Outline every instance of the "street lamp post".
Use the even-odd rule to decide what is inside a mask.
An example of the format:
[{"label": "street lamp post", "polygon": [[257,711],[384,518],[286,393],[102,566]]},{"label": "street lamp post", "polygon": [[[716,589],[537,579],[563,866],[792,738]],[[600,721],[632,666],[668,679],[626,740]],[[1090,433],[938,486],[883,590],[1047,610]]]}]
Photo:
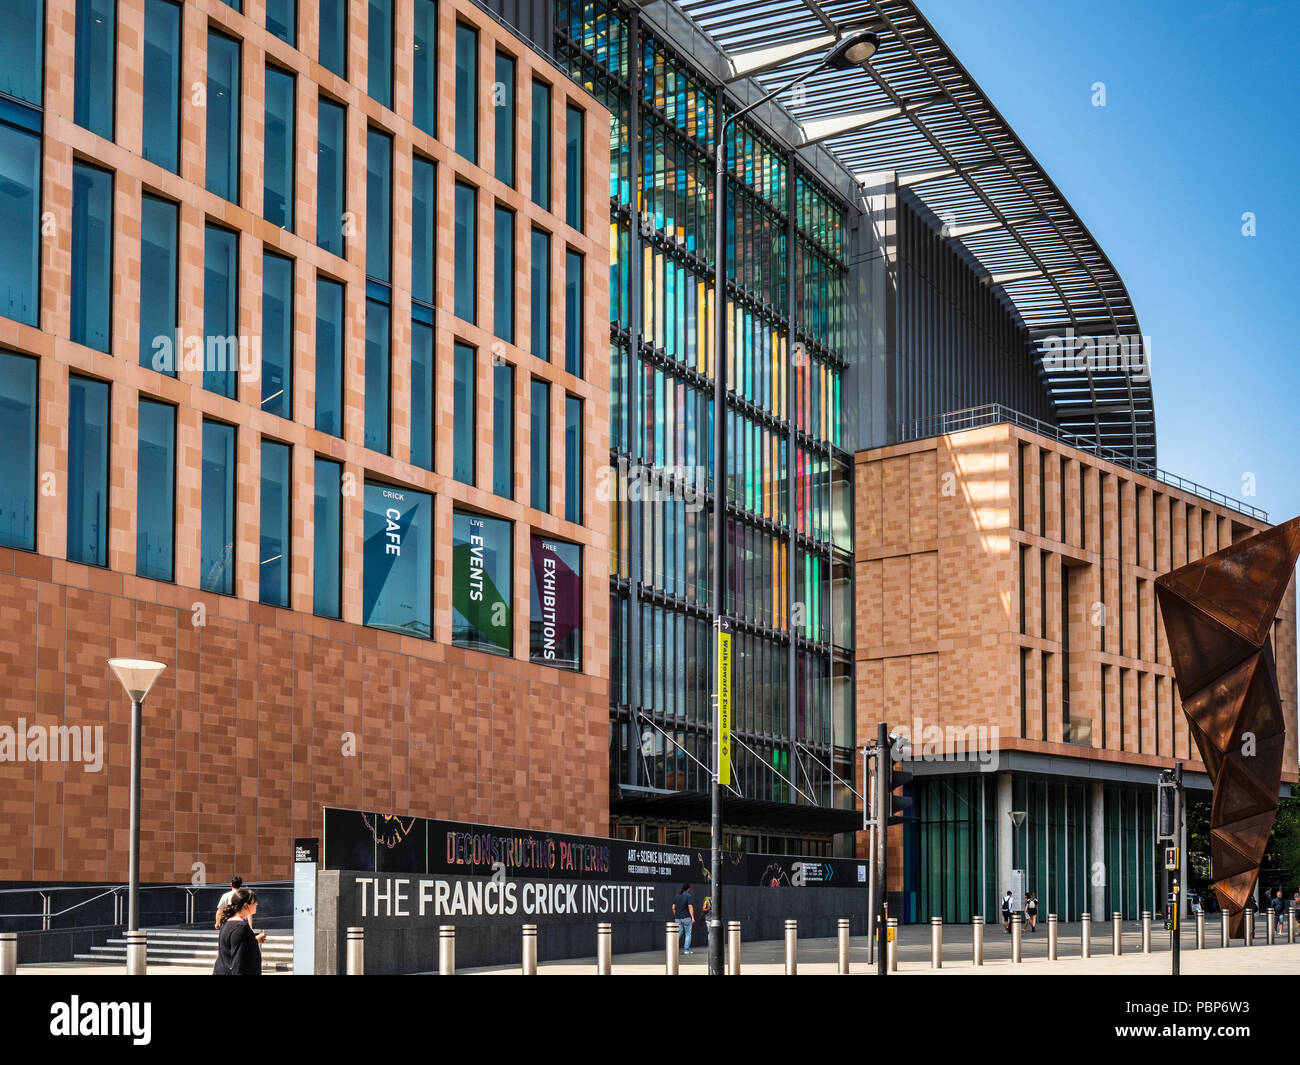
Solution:
[{"label": "street lamp post", "polygon": [[1020,862],[1016,861],[1015,855],[1017,850],[1016,838],[1018,829],[1027,821],[1027,811],[1016,810],[1007,812],[1013,824],[1012,840],[1013,844],[1013,873],[1020,872],[1020,878],[1019,889],[1022,908],[1026,891],[1026,878],[1024,869],[1020,868],[1020,864],[1026,860],[1027,844],[1027,831],[1025,847],[1020,854]]},{"label": "street lamp post", "polygon": [[[868,63],[880,45],[877,37],[868,31],[858,31],[843,38],[818,64],[723,120],[717,127],[715,186],[714,308],[715,330],[714,363],[714,495],[712,580],[711,601],[715,628],[719,625],[725,609],[725,473],[727,337],[725,313],[727,268],[726,249],[726,211],[727,129],[734,121],[825,69],[841,70]],[[722,910],[722,790],[716,763],[711,784],[711,878],[712,906],[708,923],[710,975],[723,975]],[[715,736],[721,694],[715,700]]]},{"label": "street lamp post", "polygon": [[[108,664],[121,683],[132,702],[131,739],[130,829],[129,860],[128,932],[137,932],[139,928],[139,876],[141,737],[142,704],[150,689],[165,668],[164,664],[146,660],[114,658],[109,660]],[[139,944],[128,942],[128,973],[139,974],[144,972],[144,953]]]}]

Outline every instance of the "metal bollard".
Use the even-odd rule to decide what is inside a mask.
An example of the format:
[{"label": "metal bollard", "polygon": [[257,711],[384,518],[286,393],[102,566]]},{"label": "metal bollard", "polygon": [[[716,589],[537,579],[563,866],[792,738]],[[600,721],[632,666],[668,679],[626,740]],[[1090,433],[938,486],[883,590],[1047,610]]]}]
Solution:
[{"label": "metal bollard", "polygon": [[1142,911],[1141,919],[1142,923],[1142,953],[1147,954],[1151,953],[1151,923],[1152,915],[1150,911]]},{"label": "metal bollard", "polygon": [[741,975],[741,922],[737,920],[727,921],[727,939],[728,971],[729,975]]},{"label": "metal bollard", "polygon": [[0,975],[16,975],[17,955],[17,933],[8,932],[0,934]]},{"label": "metal bollard", "polygon": [[1229,931],[1229,924],[1230,918],[1227,910],[1221,910],[1221,947],[1228,948],[1231,942]]},{"label": "metal bollard", "polygon": [[1081,915],[1081,957],[1086,959],[1090,957],[1091,949],[1091,925],[1092,919],[1090,913],[1086,912]]},{"label": "metal bollard", "polygon": [[941,916],[933,916],[931,920],[931,967],[937,969],[942,968],[942,945],[943,923]]},{"label": "metal bollard", "polygon": [[1266,944],[1270,946],[1275,945],[1275,926],[1273,913],[1269,910],[1266,914]]},{"label": "metal bollard", "polygon": [[1288,933],[1288,944],[1294,944],[1296,940],[1295,934],[1296,930],[1297,909],[1294,903],[1289,905],[1288,921],[1287,925]]},{"label": "metal bollard", "polygon": [[979,914],[972,917],[973,949],[973,965],[982,967],[984,958],[984,940],[985,918]]},{"label": "metal bollard", "polygon": [[147,933],[143,930],[126,932],[127,970],[128,975],[145,975],[147,971],[147,950],[146,937]]},{"label": "metal bollard", "polygon": [[1196,947],[1199,951],[1205,948],[1205,916],[1203,911],[1198,911],[1195,913],[1196,933]]},{"label": "metal bollard", "polygon": [[346,975],[364,975],[364,927],[348,927],[346,931]]},{"label": "metal bollard", "polygon": [[671,920],[666,923],[666,936],[665,944],[666,962],[666,975],[679,975],[679,956],[678,952],[680,932],[680,928],[676,920]]},{"label": "metal bollard", "polygon": [[786,919],[784,927],[785,957],[785,975],[797,975],[797,946],[798,922],[794,919]]},{"label": "metal bollard", "polygon": [[537,942],[538,926],[534,924],[524,924],[522,932],[522,975],[537,975]]},{"label": "metal bollard", "polygon": [[1122,916],[1120,912],[1113,912],[1112,917],[1112,952],[1114,956],[1122,956]]},{"label": "metal bollard", "polygon": [[1243,922],[1244,929],[1245,945],[1249,947],[1254,944],[1254,913],[1248,911]]},{"label": "metal bollard", "polygon": [[838,975],[850,975],[850,920],[846,918],[840,918],[837,923],[838,943]]},{"label": "metal bollard", "polygon": [[612,975],[612,923],[602,922],[597,924],[597,975]]},{"label": "metal bollard", "polygon": [[1048,915],[1048,958],[1052,961],[1058,960],[1059,934],[1059,923],[1057,914],[1052,913]]},{"label": "metal bollard", "polygon": [[438,970],[440,975],[455,975],[455,927],[450,925],[440,925],[439,929],[438,952]]},{"label": "metal bollard", "polygon": [[1012,963],[1019,963],[1022,959],[1023,913],[1019,911],[1014,911],[1011,918],[1012,942]]},{"label": "metal bollard", "polygon": [[887,957],[887,971],[895,973],[898,969],[898,918],[890,917],[886,919]]}]

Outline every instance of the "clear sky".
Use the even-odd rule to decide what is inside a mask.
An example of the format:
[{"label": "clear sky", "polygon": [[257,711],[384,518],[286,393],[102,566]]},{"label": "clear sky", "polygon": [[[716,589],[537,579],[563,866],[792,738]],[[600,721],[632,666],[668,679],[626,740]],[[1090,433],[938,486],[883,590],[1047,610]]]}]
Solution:
[{"label": "clear sky", "polygon": [[[1300,514],[1300,116],[1293,49],[1300,36],[1300,2],[1290,0],[1094,0],[1085,4],[1048,0],[917,0],[925,15],[1057,184],[1123,277],[1151,347],[1159,465],[1164,469],[1264,509],[1275,523]],[[1094,84],[1104,83],[1106,106],[1094,106]],[[1243,236],[1245,213],[1254,214],[1255,236]]]}]

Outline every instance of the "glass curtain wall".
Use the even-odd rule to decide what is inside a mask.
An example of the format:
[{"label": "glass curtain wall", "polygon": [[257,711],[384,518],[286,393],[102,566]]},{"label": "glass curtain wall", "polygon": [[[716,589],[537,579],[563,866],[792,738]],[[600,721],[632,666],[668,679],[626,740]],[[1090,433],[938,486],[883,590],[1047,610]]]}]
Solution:
[{"label": "glass curtain wall", "polygon": [[[707,787],[707,773],[682,751],[709,763],[711,675],[710,561],[714,350],[713,175],[719,114],[718,87],[616,0],[557,0],[557,57],[611,112],[611,435],[620,484],[613,493],[611,779],[617,783],[693,791]],[[852,778],[852,710],[833,706],[832,692],[852,691],[851,628],[838,620],[831,588],[851,582],[851,538],[832,534],[852,527],[844,513],[852,492],[831,492],[834,475],[851,477],[849,458],[837,450],[840,442],[840,376],[845,362],[846,207],[760,128],[742,123],[729,135],[727,381],[739,401],[727,413],[728,458],[722,487],[728,507],[727,611],[739,620],[733,710],[738,739],[732,763],[745,797],[852,805],[851,791],[832,787],[830,771]],[[655,469],[662,492],[628,491],[643,465]],[[802,796],[780,778],[799,780]]]}]

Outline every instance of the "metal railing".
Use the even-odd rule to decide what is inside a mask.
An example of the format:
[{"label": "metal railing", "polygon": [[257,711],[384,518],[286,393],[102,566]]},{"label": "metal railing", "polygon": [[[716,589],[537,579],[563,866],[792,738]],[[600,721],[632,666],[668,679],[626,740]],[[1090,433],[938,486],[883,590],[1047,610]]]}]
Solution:
[{"label": "metal railing", "polygon": [[1065,432],[1054,425],[1000,404],[988,404],[913,420],[900,426],[899,442],[908,442],[993,425],[1007,423],[1067,445],[1208,501],[1224,506],[1261,521],[1268,522],[1268,512],[1146,463],[1137,461],[1127,454],[1102,445],[1088,438]]},{"label": "metal railing", "polygon": [[[41,911],[0,913],[0,919],[40,920],[40,931],[51,931],[54,920],[111,895],[113,899],[113,925],[125,924],[126,903],[129,884],[110,884],[97,891],[101,885],[31,887],[0,889],[0,896],[25,895],[38,895],[41,900]],[[197,923],[197,894],[203,891],[223,893],[230,889],[228,884],[199,885],[181,884],[141,885],[141,892],[171,891],[185,893],[185,924]],[[243,886],[259,891],[292,891],[292,881],[279,881],[247,883]],[[54,905],[56,894],[96,892],[90,896],[56,911]]]}]

